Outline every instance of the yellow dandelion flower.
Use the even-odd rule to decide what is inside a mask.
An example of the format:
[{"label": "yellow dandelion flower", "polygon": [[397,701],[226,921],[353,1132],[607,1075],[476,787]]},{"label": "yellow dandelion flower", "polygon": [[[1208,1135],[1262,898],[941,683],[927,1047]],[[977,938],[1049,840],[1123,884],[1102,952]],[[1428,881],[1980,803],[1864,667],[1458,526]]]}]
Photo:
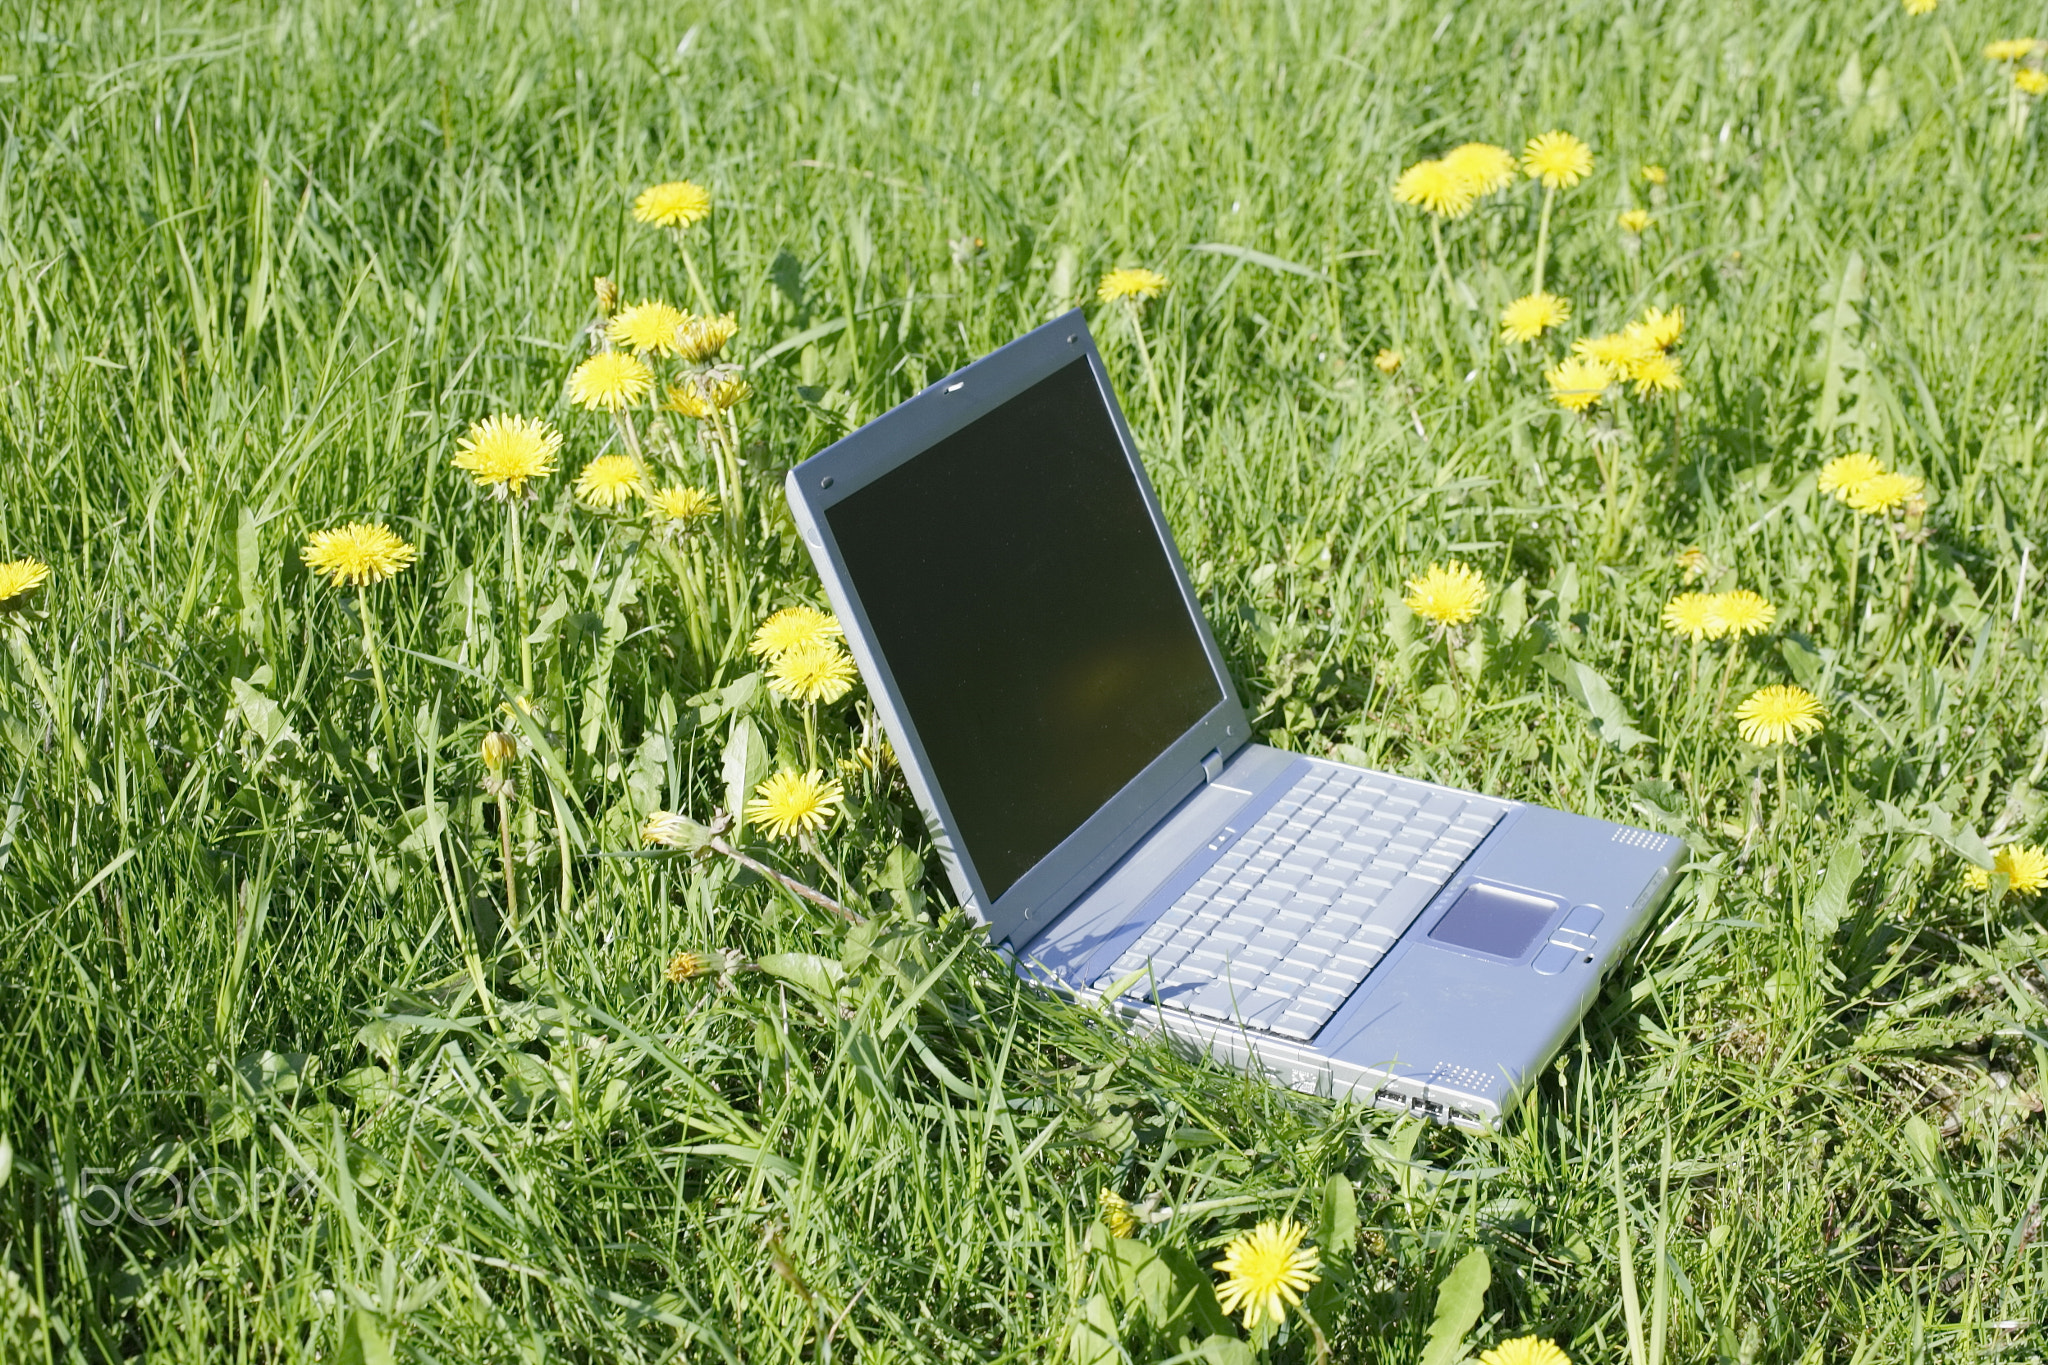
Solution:
[{"label": "yellow dandelion flower", "polygon": [[1549,188],[1571,188],[1587,177],[1593,169],[1593,157],[1588,145],[1570,133],[1552,130],[1528,141],[1522,160],[1523,171]]},{"label": "yellow dandelion flower", "polygon": [[691,316],[684,322],[678,335],[678,352],[684,360],[694,364],[705,363],[719,356],[737,333],[736,316],[731,313],[714,315]]},{"label": "yellow dandelion flower", "polygon": [[693,380],[668,386],[663,407],[689,418],[701,420],[711,417],[717,410],[709,398],[704,395]]},{"label": "yellow dandelion flower", "polygon": [[680,529],[688,529],[716,515],[719,509],[718,499],[703,489],[692,486],[660,488],[644,494],[648,509],[660,520],[674,525]]},{"label": "yellow dandelion flower", "polygon": [[1483,576],[1459,561],[1453,560],[1447,565],[1432,563],[1424,574],[1407,581],[1404,603],[1411,611],[1442,626],[1460,626],[1477,617],[1489,593]]},{"label": "yellow dandelion flower", "polygon": [[1702,576],[1710,566],[1710,561],[1704,550],[1698,547],[1688,547],[1674,556],[1674,565],[1683,571],[1684,581],[1691,582]]},{"label": "yellow dandelion flower", "polygon": [[1923,16],[1934,12],[1938,4],[1938,0],[1903,0],[1903,5],[1907,14],[1914,16]]},{"label": "yellow dandelion flower", "polygon": [[1858,451],[1834,458],[1825,463],[1818,476],[1817,487],[1822,493],[1831,495],[1844,502],[1865,484],[1885,473],[1884,465],[1870,453]]},{"label": "yellow dandelion flower", "polygon": [[2032,96],[2040,96],[2048,93],[2048,73],[2036,68],[2026,67],[2014,71],[2013,83],[2022,93]]},{"label": "yellow dandelion flower", "polygon": [[1105,1187],[1098,1191],[1098,1218],[1114,1238],[1131,1238],[1138,1229],[1138,1222],[1127,1200],[1111,1189]]},{"label": "yellow dandelion flower", "polygon": [[644,491],[644,481],[639,466],[631,457],[623,455],[599,456],[586,464],[578,477],[575,487],[577,497],[593,508],[615,509]]},{"label": "yellow dandelion flower", "polygon": [[581,407],[617,412],[640,401],[651,391],[655,379],[646,364],[636,357],[622,352],[604,351],[591,356],[576,367],[568,379],[568,398]]},{"label": "yellow dandelion flower", "polygon": [[1573,346],[1574,354],[1605,365],[1622,377],[1628,377],[1648,357],[1657,353],[1658,349],[1639,328],[1577,340]]},{"label": "yellow dandelion flower", "polygon": [[674,954],[668,961],[664,969],[664,979],[672,984],[680,984],[713,970],[711,960],[705,955],[697,952],[685,951]]},{"label": "yellow dandelion flower", "polygon": [[1771,685],[1758,690],[1738,706],[1735,714],[1741,739],[1754,745],[1767,746],[1802,740],[1824,727],[1823,710],[1818,700],[1804,688],[1791,685]]},{"label": "yellow dandelion flower", "polygon": [[1481,1353],[1478,1359],[1480,1365],[1571,1365],[1570,1358],[1553,1342],[1532,1336],[1510,1340]]},{"label": "yellow dandelion flower", "polygon": [[852,659],[834,643],[814,641],[788,650],[776,658],[770,671],[769,688],[772,694],[800,704],[830,704],[844,697],[854,686],[856,671]]},{"label": "yellow dandelion flower", "polygon": [[1686,592],[1673,597],[1665,606],[1661,619],[1663,628],[1697,643],[1705,639],[1720,638],[1728,629],[1721,617],[1713,594]]},{"label": "yellow dandelion flower", "polygon": [[1478,198],[1479,188],[1471,178],[1441,160],[1432,159],[1419,162],[1403,171],[1393,187],[1393,194],[1398,202],[1422,208],[1440,218],[1453,219],[1461,217],[1471,210]]},{"label": "yellow dandelion flower", "polygon": [[339,528],[314,532],[302,549],[301,560],[313,571],[324,576],[335,586],[365,587],[386,580],[416,562],[418,550],[381,524],[349,523]]},{"label": "yellow dandelion flower", "polygon": [[1776,607],[1767,599],[1752,590],[1739,589],[1714,595],[1710,599],[1718,628],[1711,632],[1710,638],[1732,635],[1738,637],[1759,635],[1768,629],[1775,620]]},{"label": "yellow dandelion flower", "polygon": [[[1994,856],[1994,870],[2007,876],[2009,892],[2029,896],[2048,885],[2048,851],[2032,845],[2014,844],[2000,848]],[[1991,871],[1970,865],[1963,870],[1964,882],[1972,888],[1981,891],[1989,889]]]},{"label": "yellow dandelion flower", "polygon": [[749,646],[750,654],[773,661],[793,649],[810,644],[832,644],[842,636],[842,629],[835,616],[806,605],[782,608],[766,619],[756,631]]},{"label": "yellow dandelion flower", "polygon": [[563,438],[546,420],[496,414],[472,425],[459,442],[453,464],[471,475],[476,484],[500,496],[517,497],[525,492],[527,481],[554,473]]},{"label": "yellow dandelion flower", "polygon": [[629,347],[636,353],[654,352],[663,355],[676,355],[679,349],[678,332],[689,319],[685,313],[669,304],[659,301],[643,301],[618,312],[609,322],[607,333],[613,343]]},{"label": "yellow dandelion flower", "polygon": [[1654,219],[1649,211],[1639,208],[1632,208],[1618,215],[1617,222],[1623,231],[1633,235],[1640,235],[1654,225]]},{"label": "yellow dandelion flower", "polygon": [[1508,188],[1516,181],[1516,163],[1513,154],[1505,148],[1482,142],[1462,144],[1445,155],[1440,161],[1453,173],[1464,176],[1472,185],[1477,195],[1483,196]]},{"label": "yellow dandelion flower", "polygon": [[1501,336],[1504,341],[1527,342],[1536,339],[1549,329],[1570,320],[1570,306],[1568,300],[1547,292],[1538,292],[1521,297],[1507,306],[1501,316]]},{"label": "yellow dandelion flower", "polygon": [[1983,56],[1988,60],[2004,62],[2017,61],[2029,56],[2039,44],[2037,39],[2029,37],[1998,40],[1987,44],[1983,50]]},{"label": "yellow dandelion flower", "polygon": [[1668,351],[1683,335],[1685,324],[1684,311],[1682,305],[1674,305],[1669,311],[1661,311],[1655,308],[1647,309],[1641,322],[1633,325],[1640,328],[1640,336],[1659,349]]},{"label": "yellow dandelion flower", "polygon": [[1161,295],[1169,286],[1169,280],[1161,274],[1145,268],[1118,268],[1101,277],[1097,291],[1098,300],[1106,303],[1127,299],[1135,304],[1151,300]]},{"label": "yellow dandelion flower", "polygon": [[642,191],[634,200],[633,215],[637,221],[652,225],[686,229],[708,217],[712,208],[712,198],[708,190],[690,181],[677,181],[654,185]]},{"label": "yellow dandelion flower", "polygon": [[1397,374],[1403,366],[1404,356],[1400,350],[1389,348],[1383,348],[1378,351],[1373,360],[1373,364],[1382,374],[1390,376]]},{"label": "yellow dandelion flower", "polygon": [[727,411],[749,398],[753,392],[751,384],[743,378],[736,375],[726,375],[715,380],[711,385],[709,398],[716,411]]},{"label": "yellow dandelion flower", "polygon": [[1670,392],[1683,390],[1682,366],[1677,358],[1662,352],[1655,352],[1640,359],[1630,370],[1628,376],[1634,383],[1637,397],[1646,396],[1653,391]]},{"label": "yellow dandelion flower", "polygon": [[32,557],[0,563],[0,609],[11,610],[25,602],[27,596],[45,583],[51,572],[49,565]]},{"label": "yellow dandelion flower", "polygon": [[1887,512],[1898,507],[1921,494],[1925,486],[1924,480],[1914,476],[1897,473],[1880,473],[1862,482],[1843,495],[1843,499],[1854,512],[1869,515]]},{"label": "yellow dandelion flower", "polygon": [[756,788],[755,798],[748,803],[745,812],[748,819],[759,822],[773,837],[786,838],[793,834],[813,833],[823,828],[834,817],[844,792],[837,781],[825,779],[821,770],[814,769],[801,773],[786,768],[762,781]]},{"label": "yellow dandelion flower", "polygon": [[1241,1313],[1247,1331],[1265,1321],[1280,1322],[1318,1280],[1319,1252],[1301,1245],[1307,1229],[1290,1219],[1276,1221],[1265,1221],[1231,1241],[1213,1268],[1227,1277],[1217,1291],[1219,1302],[1225,1313]]},{"label": "yellow dandelion flower", "polygon": [[1640,174],[1645,181],[1652,184],[1661,186],[1666,184],[1668,180],[1668,173],[1663,166],[1655,164],[1645,164],[1640,169]]},{"label": "yellow dandelion flower", "polygon": [[1614,371],[1599,361],[1575,355],[1545,370],[1552,400],[1570,411],[1581,412],[1598,402],[1616,378]]}]

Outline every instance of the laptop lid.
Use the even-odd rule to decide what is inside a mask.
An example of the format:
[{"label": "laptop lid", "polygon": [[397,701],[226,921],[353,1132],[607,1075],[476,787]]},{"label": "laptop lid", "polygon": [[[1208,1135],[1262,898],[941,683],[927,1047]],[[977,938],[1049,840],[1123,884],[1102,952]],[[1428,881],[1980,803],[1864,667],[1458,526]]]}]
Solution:
[{"label": "laptop lid", "polygon": [[1028,942],[1203,780],[1203,766],[1245,744],[1249,727],[1080,311],[1071,312],[940,381],[788,472],[787,498],[963,906],[989,925],[997,941]]}]

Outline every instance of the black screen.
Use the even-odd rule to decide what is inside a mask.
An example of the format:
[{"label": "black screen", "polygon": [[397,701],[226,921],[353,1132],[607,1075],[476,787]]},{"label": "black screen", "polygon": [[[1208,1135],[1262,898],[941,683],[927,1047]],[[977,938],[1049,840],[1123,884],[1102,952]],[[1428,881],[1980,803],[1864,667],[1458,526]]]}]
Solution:
[{"label": "black screen", "polygon": [[1224,697],[1088,361],[1081,358],[833,506],[826,514],[855,589],[962,840],[992,902]]}]

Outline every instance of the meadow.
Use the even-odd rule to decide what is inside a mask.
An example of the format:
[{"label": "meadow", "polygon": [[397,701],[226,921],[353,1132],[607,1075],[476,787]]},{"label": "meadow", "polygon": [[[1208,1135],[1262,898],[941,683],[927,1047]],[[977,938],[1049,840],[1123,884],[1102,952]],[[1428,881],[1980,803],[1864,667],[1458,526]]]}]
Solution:
[{"label": "meadow", "polygon": [[[0,561],[50,567],[0,609],[0,1362],[243,1362],[1460,1360],[1534,1337],[1585,1363],[2042,1360],[2048,955],[2041,887],[2048,706],[2041,581],[2048,423],[2048,108],[1995,41],[2048,34],[2038,2],[1491,0],[656,6],[585,0],[16,3],[0,28]],[[1193,576],[1263,741],[1682,835],[1695,855],[1669,905],[1525,1105],[1494,1135],[1466,1134],[1242,1077],[1018,983],[955,907],[859,687],[792,689],[751,643],[772,612],[825,603],[779,497],[782,470],[951,370],[1069,307],[1086,307]],[[735,320],[731,338],[617,415],[572,400],[571,375],[642,301]],[[1471,141],[1510,149],[1562,129],[1590,148],[1591,170],[1552,190],[1521,171],[1453,217],[1395,198],[1404,170]],[[1279,1331],[1222,1314],[1214,1265],[1234,1237],[1279,1218],[1307,1228],[1322,1279]],[[562,438],[554,469],[508,500],[455,463],[476,422],[541,419]],[[1681,315],[1649,382],[1555,383],[1574,342]],[[418,556],[358,590],[304,562],[310,536],[355,522],[386,526]],[[1455,560],[1485,580],[1473,620],[1440,631],[1411,607],[1411,579]],[[840,785],[814,829],[747,812],[773,774]],[[1767,686],[1800,687],[1820,712],[1777,735],[1738,732],[1737,706]],[[709,214],[679,229],[635,218],[644,189],[685,180],[710,192]],[[1859,509],[1822,471],[1859,452],[1905,480]],[[1500,319],[1540,278],[1571,315],[1518,342]],[[1748,591],[1767,604],[1736,631],[1673,599]],[[1157,298],[1097,301],[1098,280],[1121,267],[1158,271]],[[709,845],[820,891],[844,917]]]}]

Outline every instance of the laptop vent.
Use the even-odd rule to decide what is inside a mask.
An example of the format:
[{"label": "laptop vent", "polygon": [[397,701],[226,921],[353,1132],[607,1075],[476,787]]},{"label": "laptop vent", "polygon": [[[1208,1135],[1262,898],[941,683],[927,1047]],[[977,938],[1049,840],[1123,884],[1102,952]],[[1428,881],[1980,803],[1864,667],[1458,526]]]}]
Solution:
[{"label": "laptop vent", "polygon": [[1491,1079],[1488,1074],[1475,1069],[1446,1063],[1436,1065],[1427,1076],[1425,1084],[1432,1086],[1440,1085],[1470,1093],[1484,1094],[1489,1087]]},{"label": "laptop vent", "polygon": [[1669,837],[1651,832],[1627,827],[1618,827],[1612,836],[1612,842],[1628,847],[1648,849],[1662,849],[1669,843]]}]

